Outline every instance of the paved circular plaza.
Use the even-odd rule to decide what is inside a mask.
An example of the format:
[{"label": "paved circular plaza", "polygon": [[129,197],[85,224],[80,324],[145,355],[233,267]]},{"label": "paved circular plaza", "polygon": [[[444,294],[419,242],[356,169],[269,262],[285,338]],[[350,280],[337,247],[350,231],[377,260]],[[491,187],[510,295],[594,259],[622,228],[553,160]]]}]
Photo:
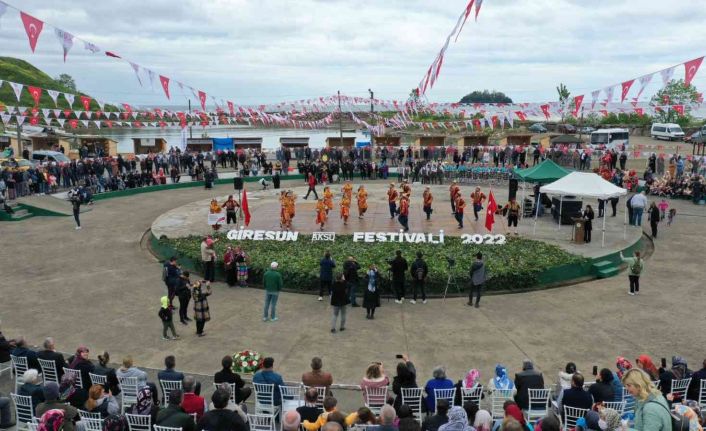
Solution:
[{"label": "paved circular plaza", "polygon": [[[358,383],[369,360],[384,361],[392,373],[396,353],[409,353],[424,380],[435,365],[445,364],[451,377],[458,378],[471,367],[479,368],[486,381],[498,361],[514,372],[525,358],[532,359],[541,370],[553,376],[568,361],[575,361],[581,370],[589,370],[593,364],[610,367],[619,354],[632,359],[642,352],[657,358],[680,354],[696,365],[703,359],[704,300],[702,260],[706,211],[686,201],[671,201],[678,213],[675,224],[668,228],[662,222],[660,237],[643,273],[640,296],[627,296],[627,277],[624,273],[612,278],[530,293],[484,297],[480,310],[465,306],[466,298],[432,299],[425,305],[383,301],[374,321],[366,320],[362,309],[349,310],[347,332],[329,334],[330,306],[310,295],[282,293],[278,306],[280,321],[265,323],[260,320],[264,297],[262,290],[233,288],[217,282],[210,300],[212,320],[206,327],[207,337],[195,338],[193,325],[177,327],[183,339],[163,342],[157,313],[164,290],[160,264],[143,245],[142,238],[160,216],[186,204],[232,193],[232,186],[223,185],[209,191],[199,188],[169,190],[98,201],[89,212],[82,214],[83,230],[75,231],[71,217],[36,217],[27,221],[0,224],[3,242],[0,255],[3,271],[0,286],[2,330],[8,336],[25,335],[31,344],[40,344],[45,336],[55,336],[59,351],[71,352],[79,343],[88,345],[93,355],[107,349],[115,360],[131,353],[138,366],[160,367],[165,354],[174,353],[184,371],[209,374],[218,369],[221,356],[243,349],[253,349],[277,359],[277,367],[287,378],[296,380],[314,355],[320,355],[338,383]],[[447,194],[438,189],[435,217],[451,219]],[[622,238],[622,212],[624,205],[621,199],[617,221],[609,231],[609,236]],[[313,220],[313,212],[298,207],[298,215]],[[497,191],[499,205],[505,202],[506,191]],[[374,230],[390,221],[384,217],[375,222]],[[527,221],[520,234],[530,235],[531,225]],[[387,183],[379,182],[371,187],[383,190]],[[252,199],[254,218],[260,204]],[[557,238],[569,237],[568,226]],[[355,230],[356,217],[351,218],[351,231]],[[465,197],[472,187],[464,186]]]}]

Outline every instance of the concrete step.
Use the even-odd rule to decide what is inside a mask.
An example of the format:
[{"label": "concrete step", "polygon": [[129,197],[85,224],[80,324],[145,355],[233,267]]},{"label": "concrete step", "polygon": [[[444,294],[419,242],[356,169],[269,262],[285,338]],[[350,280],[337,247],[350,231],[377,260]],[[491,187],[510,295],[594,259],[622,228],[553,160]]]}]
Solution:
[{"label": "concrete step", "polygon": [[15,220],[22,220],[27,219],[33,217],[33,215],[25,210],[19,210],[25,212],[22,214],[20,214],[19,211],[15,212],[16,213],[10,215],[10,219]]},{"label": "concrete step", "polygon": [[598,278],[608,278],[616,275],[620,272],[619,271],[617,267],[608,267],[610,268],[605,268],[598,271],[597,274]]},{"label": "concrete step", "polygon": [[593,263],[592,266],[595,270],[598,270],[614,266],[614,263],[608,260],[604,260]]},{"label": "concrete step", "polygon": [[18,217],[22,217],[22,216],[30,214],[28,210],[24,209],[15,209],[14,211],[14,215]]}]

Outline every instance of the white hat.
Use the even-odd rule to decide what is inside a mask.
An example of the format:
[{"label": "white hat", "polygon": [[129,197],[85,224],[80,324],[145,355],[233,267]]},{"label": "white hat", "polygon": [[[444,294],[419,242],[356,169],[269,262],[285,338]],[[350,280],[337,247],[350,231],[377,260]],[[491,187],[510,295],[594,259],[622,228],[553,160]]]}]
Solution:
[{"label": "white hat", "polygon": [[278,263],[273,261],[270,266],[271,266],[271,269],[277,269],[278,267]]}]

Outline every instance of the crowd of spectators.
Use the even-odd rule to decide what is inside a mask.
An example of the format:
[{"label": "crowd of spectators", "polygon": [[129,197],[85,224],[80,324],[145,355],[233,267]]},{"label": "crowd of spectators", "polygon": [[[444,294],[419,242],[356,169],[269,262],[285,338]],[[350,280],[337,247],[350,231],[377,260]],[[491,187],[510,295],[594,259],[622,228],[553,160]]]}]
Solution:
[{"label": "crowd of spectators", "polygon": [[[375,425],[378,431],[472,431],[558,430],[567,407],[585,409],[584,417],[577,420],[576,430],[618,430],[622,420],[629,420],[638,431],[670,431],[673,417],[690,425],[692,430],[701,430],[703,420],[697,400],[704,402],[701,386],[706,379],[706,359],[700,371],[691,371],[683,357],[673,356],[671,366],[656,367],[648,355],[641,355],[634,364],[622,357],[617,357],[615,369],[594,367],[591,384],[572,362],[557,376],[554,384],[527,359],[512,380],[505,366],[498,364],[493,375],[483,387],[480,370],[472,369],[455,381],[449,378],[444,367],[435,367],[429,379],[423,384],[415,366],[405,354],[401,356],[391,380],[380,361],[367,366],[359,386],[362,392],[361,406],[348,414],[343,413],[334,394],[334,376],[324,370],[322,358],[313,357],[310,370],[304,372],[297,384],[306,387],[302,400],[294,404],[280,394],[279,386],[290,385],[275,369],[273,358],[267,357],[252,378],[253,384],[273,384],[273,405],[282,409],[279,419],[284,431],[296,431],[301,428],[309,431],[332,430],[332,422],[336,431],[363,425]],[[88,348],[81,346],[68,358],[57,352],[53,338],[47,338],[39,351],[29,349],[23,336],[8,340],[0,333],[0,364],[8,362],[11,356],[26,358],[28,369],[15,378],[21,379],[17,394],[30,397],[34,414],[44,422],[61,421],[65,430],[85,429],[80,411],[98,413],[104,421],[105,429],[126,429],[126,421],[121,412],[150,416],[152,424],[192,430],[224,430],[247,431],[251,425],[246,402],[254,392],[233,369],[233,359],[228,355],[221,360],[222,368],[214,374],[215,389],[208,402],[202,394],[201,384],[193,377],[177,370],[175,356],[169,355],[164,359],[165,368],[157,373],[157,382],[149,381],[147,372],[135,366],[131,357],[125,357],[118,369],[109,367],[109,355],[105,351],[92,362]],[[555,388],[543,418],[528,421],[526,414],[530,406],[530,389]],[[119,380],[126,376],[137,380],[137,398],[131,405],[121,406]],[[402,390],[422,387],[423,397],[418,417],[411,406],[402,402]],[[482,408],[494,391],[508,393],[501,414]],[[0,395],[0,429],[13,426],[9,399]],[[57,382],[42,380],[40,359],[52,361],[59,373]],[[624,401],[627,393],[633,398],[633,411],[620,413],[607,403]],[[469,402],[461,394],[468,389],[479,389],[486,402]],[[369,396],[377,387],[386,391],[384,405],[375,406]],[[672,381],[692,378],[684,393],[672,392]],[[453,399],[435,399],[435,390],[456,388]],[[178,382],[180,387],[159,395],[157,383],[163,388],[161,381]],[[78,385],[73,373],[63,373],[64,367],[79,371],[82,383]],[[92,384],[92,375],[106,376],[105,384]]]}]

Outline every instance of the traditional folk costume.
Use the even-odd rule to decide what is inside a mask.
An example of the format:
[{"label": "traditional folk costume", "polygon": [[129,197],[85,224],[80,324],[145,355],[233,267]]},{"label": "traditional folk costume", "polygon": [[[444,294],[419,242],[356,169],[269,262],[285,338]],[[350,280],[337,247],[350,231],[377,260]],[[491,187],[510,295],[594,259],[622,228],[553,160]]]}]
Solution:
[{"label": "traditional folk costume", "polygon": [[[212,214],[216,214],[221,213],[222,209],[220,205],[218,203],[216,199],[212,199],[210,203],[209,212]],[[220,228],[220,224],[216,224],[212,225],[213,230],[216,231]]]},{"label": "traditional folk costume", "polygon": [[328,208],[323,199],[319,199],[316,205],[316,223],[320,225],[320,228],[322,231],[327,220],[327,216]]},{"label": "traditional folk costume", "polygon": [[243,250],[236,246],[234,261],[235,261],[237,281],[241,287],[246,287],[248,278],[248,264],[249,258]]},{"label": "traditional folk costume", "polygon": [[367,210],[368,207],[367,200],[368,193],[362,185],[358,190],[357,195],[357,203],[359,215],[359,218],[363,218],[363,216]]},{"label": "traditional folk costume", "polygon": [[514,198],[507,203],[503,209],[503,211],[507,211],[507,215],[508,229],[512,226],[514,226],[514,234],[518,235],[517,229],[518,225],[518,221],[520,213],[520,206]]},{"label": "traditional folk costume", "polygon": [[487,197],[481,192],[478,187],[470,196],[472,202],[475,220],[478,221],[478,213],[483,209],[482,204],[483,200]]},{"label": "traditional folk costume", "polygon": [[394,218],[397,212],[397,200],[399,195],[397,191],[394,187],[394,185],[392,182],[389,189],[387,193],[390,214],[392,219]]},{"label": "traditional folk costume", "polygon": [[403,227],[405,232],[409,230],[408,222],[409,210],[410,201],[409,203],[409,194],[403,194],[400,200],[400,204],[398,220]]},{"label": "traditional folk costume", "polygon": [[326,207],[326,211],[327,213],[332,210],[334,209],[334,201],[333,203],[334,195],[332,191],[331,193],[330,187],[326,186],[325,188],[324,186],[323,197],[323,201]]},{"label": "traditional folk costume", "polygon": [[237,224],[237,208],[241,206],[236,202],[231,194],[228,198],[222,205],[226,210],[226,224],[230,224],[232,219],[234,224]]},{"label": "traditional folk costume", "polygon": [[458,223],[458,228],[461,229],[463,228],[463,224],[464,210],[467,204],[460,193],[456,195],[455,208],[455,217]]},{"label": "traditional folk costume", "polygon": [[349,217],[350,213],[351,200],[344,194],[340,205],[341,217],[344,221],[344,225],[347,225],[347,221]]},{"label": "traditional folk costume", "polygon": [[430,217],[433,211],[432,207],[433,197],[429,187],[426,187],[424,192],[423,193],[423,209],[427,216],[426,220],[430,220]]},{"label": "traditional folk costume", "polygon": [[348,182],[346,182],[342,188],[342,192],[345,198],[346,196],[350,202],[352,199],[352,185]]},{"label": "traditional folk costume", "polygon": [[460,193],[460,187],[454,182],[450,185],[449,189],[450,197],[451,204],[452,214],[456,214],[455,204],[457,197]]},{"label": "traditional folk costume", "polygon": [[291,224],[291,218],[290,213],[288,207],[288,198],[285,192],[281,192],[280,197],[280,207],[281,205],[280,214],[280,228],[288,228]]}]

